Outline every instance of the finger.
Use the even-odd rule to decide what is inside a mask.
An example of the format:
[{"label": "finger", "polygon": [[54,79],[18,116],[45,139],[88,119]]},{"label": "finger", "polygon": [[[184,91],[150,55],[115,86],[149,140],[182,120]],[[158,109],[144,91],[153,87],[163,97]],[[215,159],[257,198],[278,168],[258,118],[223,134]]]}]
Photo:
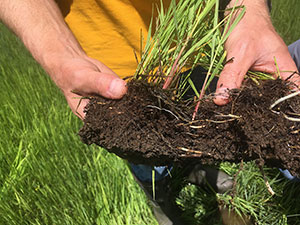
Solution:
[{"label": "finger", "polygon": [[251,70],[256,71],[262,71],[267,73],[271,73],[284,80],[290,77],[292,73],[297,72],[297,67],[295,63],[287,50],[285,52],[280,54],[281,55],[273,56],[269,62],[261,64],[257,63],[252,67],[251,66]]},{"label": "finger", "polygon": [[116,75],[111,69],[104,64],[97,60],[92,58],[89,58],[89,62],[90,60],[98,69],[101,73],[113,74]]},{"label": "finger", "polygon": [[286,50],[285,54],[280,54],[280,56],[273,57],[273,61],[268,62],[270,63],[266,63],[263,65],[257,64],[251,68],[251,70],[256,71],[262,71],[266,73],[274,74],[274,77],[289,81],[295,84],[299,87],[300,85],[300,79],[296,64],[295,63],[289,53]]},{"label": "finger", "polygon": [[277,65],[276,64],[277,74],[280,79],[287,80],[287,78],[289,82],[292,82],[299,86],[299,78],[296,64],[295,63],[290,55],[287,50],[287,55],[286,53],[284,57],[278,57],[278,59],[276,59]]},{"label": "finger", "polygon": [[96,71],[89,72],[91,71],[84,73],[82,73],[75,79],[74,84],[76,91],[80,93],[95,94],[97,94],[107,98],[114,99],[119,99],[123,97],[127,90],[126,83],[126,82],[114,74],[95,72]]},{"label": "finger", "polygon": [[83,97],[80,95],[75,94],[71,92],[67,92],[69,93],[65,93],[65,96],[67,101],[69,105],[72,110],[73,113],[78,117],[83,120],[85,117],[85,115],[84,110],[89,101],[90,100]]},{"label": "finger", "polygon": [[230,101],[229,96],[228,90],[234,89],[236,88],[240,88],[243,81],[245,75],[249,69],[253,61],[245,60],[234,59],[230,62],[229,62],[225,65],[223,70],[220,75],[217,85],[214,102],[218,105],[224,105],[228,103]]},{"label": "finger", "polygon": [[76,101],[76,107],[74,108],[73,113],[81,119],[84,119],[85,118],[85,114],[84,110],[89,101],[89,99],[80,99],[82,100]]}]

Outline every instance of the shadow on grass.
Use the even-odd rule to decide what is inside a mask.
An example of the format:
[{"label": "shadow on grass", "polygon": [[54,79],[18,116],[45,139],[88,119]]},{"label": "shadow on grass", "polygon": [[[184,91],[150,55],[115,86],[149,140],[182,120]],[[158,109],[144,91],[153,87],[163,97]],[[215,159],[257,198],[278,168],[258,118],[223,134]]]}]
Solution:
[{"label": "shadow on grass", "polygon": [[277,204],[282,206],[282,209],[287,218],[287,224],[290,225],[300,224],[300,182],[288,182],[284,187],[282,196],[278,196],[275,200],[279,203]]}]

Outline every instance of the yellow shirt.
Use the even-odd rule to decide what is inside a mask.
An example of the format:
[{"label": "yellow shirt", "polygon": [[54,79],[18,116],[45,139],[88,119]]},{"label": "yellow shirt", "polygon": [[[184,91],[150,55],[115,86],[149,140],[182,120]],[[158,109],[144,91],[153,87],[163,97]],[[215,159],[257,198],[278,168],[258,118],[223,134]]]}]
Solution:
[{"label": "yellow shirt", "polygon": [[[134,50],[140,57],[141,39],[141,32],[145,42],[147,37],[147,33],[151,18],[154,6],[154,12],[156,12],[156,5],[160,7],[160,0],[56,0],[59,5],[67,23],[74,34],[88,55],[102,62],[109,67],[121,77],[133,75],[137,66],[137,62],[134,54]],[[169,4],[170,0],[164,1],[165,5]]]}]

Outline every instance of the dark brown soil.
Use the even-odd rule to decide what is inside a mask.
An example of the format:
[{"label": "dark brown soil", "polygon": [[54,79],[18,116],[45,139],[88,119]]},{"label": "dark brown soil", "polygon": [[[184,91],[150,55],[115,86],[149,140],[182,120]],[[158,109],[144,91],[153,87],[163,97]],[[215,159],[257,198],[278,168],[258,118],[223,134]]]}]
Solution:
[{"label": "dark brown soil", "polygon": [[159,88],[140,82],[129,82],[128,87],[128,92],[122,100],[110,100],[99,97],[92,97],[86,109],[86,117],[82,128],[79,133],[83,142],[87,144],[94,143],[132,162],[153,165],[165,165],[174,161],[178,162],[190,160],[196,160],[204,164],[216,164],[222,161],[236,162],[254,160],[272,166],[289,169],[292,174],[300,176],[300,122],[293,122],[283,116],[287,115],[300,118],[300,96],[293,97],[275,106],[272,112],[269,108],[278,99],[289,94],[290,90],[282,80],[270,80],[258,85],[249,80],[240,91],[235,90],[231,94],[232,102],[224,106],[217,106],[212,101],[212,97],[208,96],[201,103],[196,119],[191,123],[195,103],[188,101],[178,103],[168,98],[169,94]]}]

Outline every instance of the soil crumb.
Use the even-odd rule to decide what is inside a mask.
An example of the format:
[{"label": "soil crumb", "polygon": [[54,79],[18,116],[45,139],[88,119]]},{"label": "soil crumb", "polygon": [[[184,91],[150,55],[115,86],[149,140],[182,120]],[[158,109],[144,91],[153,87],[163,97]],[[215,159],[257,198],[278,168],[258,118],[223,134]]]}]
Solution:
[{"label": "soil crumb", "polygon": [[170,93],[156,86],[137,81],[129,81],[128,86],[128,93],[120,100],[111,100],[100,97],[92,97],[86,108],[86,116],[79,134],[83,142],[89,145],[94,143],[131,162],[152,165],[166,165],[172,162],[186,162],[190,160],[196,160],[204,164],[217,164],[223,161],[236,162],[254,160],[269,166],[287,169],[294,175],[300,175],[300,123],[287,118],[300,119],[300,95],[289,98],[270,108],[277,100],[292,93],[285,82],[278,79],[261,82],[259,85],[249,79],[240,90],[234,90],[230,92],[231,102],[224,106],[218,106],[214,104],[212,95],[207,95],[201,102],[196,118],[192,122],[192,117],[196,102],[190,100],[178,101],[172,99]]}]

